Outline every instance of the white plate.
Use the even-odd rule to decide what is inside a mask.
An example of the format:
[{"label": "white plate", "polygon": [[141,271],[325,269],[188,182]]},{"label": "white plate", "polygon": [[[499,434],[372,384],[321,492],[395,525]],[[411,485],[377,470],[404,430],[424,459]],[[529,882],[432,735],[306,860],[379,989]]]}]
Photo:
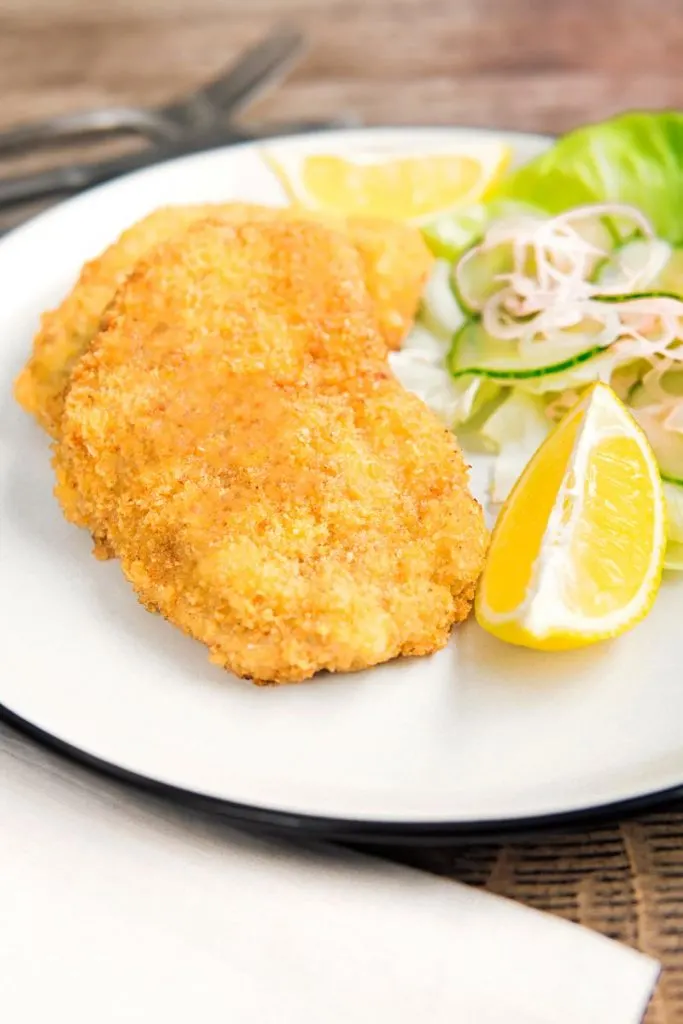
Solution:
[{"label": "white plate", "polygon": [[[301,686],[262,689],[235,679],[208,664],[204,648],[140,607],[115,562],[101,563],[90,557],[90,538],[64,522],[53,496],[48,442],[14,403],[9,388],[26,355],[41,311],[59,301],[82,265],[130,223],[161,203],[238,199],[281,203],[281,189],[254,147],[246,146],[189,157],[109,184],[46,213],[0,243],[1,432],[0,497],[0,553],[2,656],[0,704],[19,720],[109,766],[147,780],[225,802],[225,809],[244,818],[359,835],[454,832],[575,814],[683,786],[683,670],[680,663],[683,581],[667,580],[647,621],[616,643],[577,653],[543,655],[500,645],[471,624],[457,630],[449,647],[431,658],[402,661],[348,677],[323,677]],[[426,142],[489,137],[469,130],[384,130],[335,133],[328,138],[345,151],[376,145],[421,148]],[[519,158],[528,158],[547,144],[537,137],[511,136]]]}]

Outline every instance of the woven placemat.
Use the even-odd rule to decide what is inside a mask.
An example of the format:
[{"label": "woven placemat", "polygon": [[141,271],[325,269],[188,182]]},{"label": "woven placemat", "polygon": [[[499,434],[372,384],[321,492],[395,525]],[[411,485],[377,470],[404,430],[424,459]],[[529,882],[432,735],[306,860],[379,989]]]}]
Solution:
[{"label": "woven placemat", "polygon": [[476,886],[582,924],[651,955],[662,962],[663,973],[646,1019],[647,1024],[672,1024],[683,1020],[683,811],[676,810],[584,831],[536,835],[507,842],[476,843],[436,849],[412,848],[377,849],[378,854]]},{"label": "woven placemat", "polygon": [[[368,123],[459,123],[555,132],[635,106],[683,108],[683,6],[681,0],[419,0],[223,0],[200,0],[190,5],[174,0],[113,0],[105,5],[86,0],[0,0],[0,83],[3,99],[2,124],[105,103],[155,103],[200,82],[224,64],[227,55],[252,42],[276,21],[286,18],[305,27],[313,43],[308,61],[255,115],[285,119],[333,116],[351,109]],[[385,855],[479,886],[576,921],[631,944],[661,960],[665,970],[647,1018],[648,1024],[683,1023],[683,812],[653,815],[588,831],[430,850],[387,850]]]}]

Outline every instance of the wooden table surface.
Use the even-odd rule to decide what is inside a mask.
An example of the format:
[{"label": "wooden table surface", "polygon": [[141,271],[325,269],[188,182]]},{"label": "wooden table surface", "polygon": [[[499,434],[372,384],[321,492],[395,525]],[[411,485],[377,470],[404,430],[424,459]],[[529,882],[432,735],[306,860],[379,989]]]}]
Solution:
[{"label": "wooden table surface", "polygon": [[[312,44],[309,56],[287,83],[248,115],[258,119],[326,117],[353,110],[367,123],[452,123],[555,132],[632,107],[683,107],[683,2],[676,0],[187,0],[33,0],[0,0],[0,124],[102,104],[152,103],[194,85],[218,69],[235,52],[285,15],[308,30]],[[562,835],[550,834],[507,842],[492,841],[437,849],[392,850],[391,855],[406,862],[478,885],[574,920],[642,949],[663,961],[665,969],[647,1019],[648,1024],[683,1022],[683,812],[668,811]]]}]

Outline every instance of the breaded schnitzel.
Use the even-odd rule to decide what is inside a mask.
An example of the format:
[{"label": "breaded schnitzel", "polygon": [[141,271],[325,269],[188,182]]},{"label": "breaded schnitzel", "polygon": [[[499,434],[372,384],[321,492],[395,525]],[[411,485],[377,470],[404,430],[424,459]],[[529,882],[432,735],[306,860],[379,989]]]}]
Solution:
[{"label": "breaded schnitzel", "polygon": [[[99,257],[85,265],[75,287],[58,308],[45,314],[34,342],[33,354],[16,382],[15,393],[17,400],[54,437],[58,437],[65,392],[73,366],[86,348],[97,330],[104,310],[137,261],[155,246],[180,234],[193,222],[208,217],[219,217],[235,223],[278,217],[297,219],[307,215],[294,208],[272,208],[240,203],[170,207],[159,209],[131,227]],[[388,347],[397,348],[410,327],[431,263],[431,257],[418,230],[410,226],[377,219],[353,219],[344,226],[361,255],[368,289],[373,300],[375,313]]]},{"label": "breaded schnitzel", "polygon": [[302,681],[320,670],[356,670],[402,655],[427,654],[445,645],[452,625],[468,614],[488,541],[481,510],[468,491],[468,472],[454,437],[419,399],[405,391],[391,376],[357,250],[344,235],[312,222],[261,222],[237,226],[207,220],[155,250],[135,268],[108,309],[104,325],[74,369],[56,449],[57,494],[66,515],[112,548],[142,602],[208,646],[212,661],[257,682]]}]

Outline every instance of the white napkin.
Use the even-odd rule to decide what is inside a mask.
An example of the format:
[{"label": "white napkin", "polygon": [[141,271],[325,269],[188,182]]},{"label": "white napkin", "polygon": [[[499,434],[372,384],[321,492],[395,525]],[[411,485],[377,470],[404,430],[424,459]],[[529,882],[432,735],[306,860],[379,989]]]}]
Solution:
[{"label": "white napkin", "polygon": [[0,1017],[9,1024],[36,1024],[44,1020],[74,1024],[181,1024],[527,1024],[638,1024],[659,972],[655,962],[592,932],[467,887],[369,858],[320,847],[313,850],[243,837],[217,821],[139,796],[64,763],[0,727]]}]

